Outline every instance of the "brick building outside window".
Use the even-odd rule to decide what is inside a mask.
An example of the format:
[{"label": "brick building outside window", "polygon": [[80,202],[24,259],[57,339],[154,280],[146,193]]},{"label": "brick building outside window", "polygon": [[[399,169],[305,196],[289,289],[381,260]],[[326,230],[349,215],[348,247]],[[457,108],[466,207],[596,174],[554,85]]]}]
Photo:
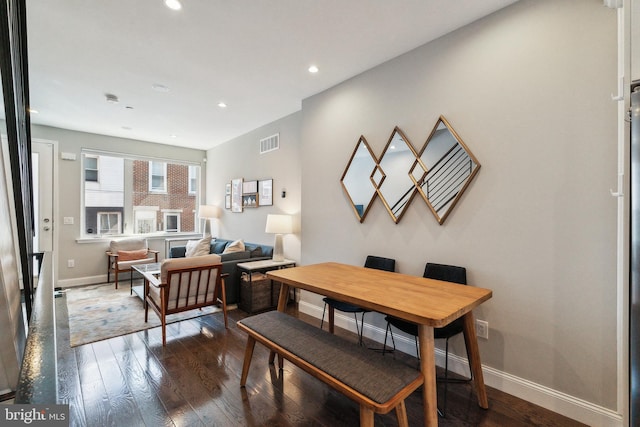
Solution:
[{"label": "brick building outside window", "polygon": [[92,235],[144,234],[159,232],[192,232],[197,231],[196,207],[199,199],[199,166],[151,160],[131,159],[120,156],[109,156],[101,154],[83,153],[84,169],[84,212],[85,234]]},{"label": "brick building outside window", "polygon": [[134,233],[145,233],[157,231],[177,232],[182,231],[195,231],[196,194],[190,191],[190,168],[196,167],[185,165],[151,161],[133,160],[133,191],[132,196],[134,212]]}]

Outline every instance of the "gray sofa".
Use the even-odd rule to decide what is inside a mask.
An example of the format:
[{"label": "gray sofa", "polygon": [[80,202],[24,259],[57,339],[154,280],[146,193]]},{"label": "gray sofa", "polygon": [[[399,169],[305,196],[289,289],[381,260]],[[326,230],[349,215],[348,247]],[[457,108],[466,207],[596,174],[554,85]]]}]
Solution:
[{"label": "gray sofa", "polygon": [[[225,248],[234,240],[229,240],[216,238],[211,240],[210,252],[221,255],[222,269],[222,274],[227,273],[230,275],[225,278],[225,285],[227,304],[235,304],[239,302],[240,294],[240,273],[237,268],[238,263],[269,259],[273,257],[273,246],[250,243],[244,243],[246,251],[223,254]],[[186,252],[186,246],[173,246],[170,251],[170,258],[175,258],[184,257]]]}]

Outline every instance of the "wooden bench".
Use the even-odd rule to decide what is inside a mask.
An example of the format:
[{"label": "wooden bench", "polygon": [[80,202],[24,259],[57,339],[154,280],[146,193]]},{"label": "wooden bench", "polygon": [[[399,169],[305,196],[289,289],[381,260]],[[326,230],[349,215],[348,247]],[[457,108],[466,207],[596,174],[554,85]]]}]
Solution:
[{"label": "wooden bench", "polygon": [[[403,362],[366,349],[341,337],[334,335],[279,311],[271,311],[243,319],[237,322],[237,327],[248,334],[248,338],[240,385],[245,386],[256,340],[280,356],[279,365],[282,370],[282,358],[286,359],[313,376],[319,379],[356,402],[360,405],[360,426],[374,426],[374,413],[385,414],[395,408],[399,426],[408,426],[404,399],[425,382],[421,372]],[[272,352],[271,364],[274,358]]]}]

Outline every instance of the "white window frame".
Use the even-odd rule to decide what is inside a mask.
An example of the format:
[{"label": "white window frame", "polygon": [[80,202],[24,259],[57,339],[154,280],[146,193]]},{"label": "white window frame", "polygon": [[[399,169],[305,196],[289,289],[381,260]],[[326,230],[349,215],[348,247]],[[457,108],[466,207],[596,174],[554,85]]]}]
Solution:
[{"label": "white window frame", "polygon": [[[159,209],[158,207],[148,206],[135,206],[134,209],[134,234],[145,234],[154,233],[158,230],[157,212]],[[139,221],[147,221],[152,219],[152,226],[150,231],[142,232],[140,230],[140,226]]]},{"label": "white window frame", "polygon": [[[181,230],[181,212],[179,211],[163,211],[163,227],[165,232],[180,232]],[[177,227],[178,228],[169,230],[167,227],[168,222],[167,218],[170,216],[174,216],[177,217]]]},{"label": "white window frame", "polygon": [[[98,183],[100,182],[99,167],[99,156],[87,155],[85,155],[83,159],[84,160],[83,169],[83,180],[86,182],[94,182]],[[94,159],[96,163],[96,165],[95,169],[87,167],[86,163],[87,159]],[[87,171],[95,171],[96,176],[96,180],[88,180],[87,177]]]},{"label": "white window frame", "polygon": [[[204,190],[204,184],[200,179],[200,168],[204,167],[198,162],[157,157],[137,155],[128,153],[82,148],[81,156],[91,156],[98,157],[98,164],[103,166],[99,179],[103,182],[105,172],[104,163],[100,161],[100,156],[122,158],[125,162],[125,175],[129,170],[128,161],[142,161],[148,164],[155,162],[164,164],[166,192],[157,192],[148,191],[149,193],[162,194],[169,194],[168,175],[168,165],[176,165],[193,166],[198,177],[198,184],[195,195],[188,192],[188,186],[186,194],[190,196],[195,196],[195,207],[199,206]],[[81,209],[80,220],[82,228],[81,240],[99,238],[100,225],[96,210],[87,212],[97,205],[86,206],[87,191],[93,191],[98,183],[91,181],[85,181],[84,168],[83,162],[79,171]],[[125,180],[124,201],[122,205],[113,205],[115,207],[122,207],[123,211],[119,212],[119,233],[110,235],[145,235],[134,233],[135,226],[134,211],[141,206],[132,206],[132,194],[133,188],[126,185],[131,181]],[[199,233],[199,223],[195,221],[192,230],[182,231],[182,217],[180,214],[178,227],[181,233]],[[156,219],[156,234],[164,234],[164,225],[161,221],[162,217]],[[88,214],[95,218],[96,225],[91,224],[92,233],[88,232],[87,218]],[[115,213],[109,210],[98,210],[101,214]],[[103,191],[107,194],[109,189],[98,188],[99,191]],[[184,209],[178,209],[179,213],[184,213]],[[106,209],[112,206],[108,204],[103,207]],[[151,177],[150,170],[147,179]],[[148,209],[148,205],[141,207]],[[168,212],[175,209],[167,209]],[[157,205],[155,208],[159,210]]]},{"label": "white window frame", "polygon": [[[96,230],[98,235],[117,235],[122,233],[122,215],[120,212],[107,211],[103,212],[97,212],[97,221],[96,225],[98,229]],[[117,215],[117,222],[118,228],[117,232],[103,232],[101,226],[101,216],[105,215],[109,216],[112,215]]]},{"label": "white window frame", "polygon": [[197,167],[194,165],[188,165],[188,190],[189,194],[196,194],[197,190],[198,180]]},{"label": "white window frame", "polygon": [[[149,161],[149,192],[160,193],[167,193],[167,162],[153,161]],[[162,188],[154,187],[153,182],[153,177],[161,175],[154,175],[153,168],[154,164],[162,164],[163,174],[162,176],[163,182]]]}]

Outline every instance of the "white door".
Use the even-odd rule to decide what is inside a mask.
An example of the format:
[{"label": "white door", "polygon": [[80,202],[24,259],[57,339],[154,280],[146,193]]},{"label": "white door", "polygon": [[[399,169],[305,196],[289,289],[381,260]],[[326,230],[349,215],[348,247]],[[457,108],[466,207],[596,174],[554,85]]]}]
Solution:
[{"label": "white door", "polygon": [[53,233],[54,228],[53,217],[53,205],[54,189],[53,158],[54,144],[40,141],[32,141],[33,188],[34,198],[34,226],[35,230],[33,246],[35,252],[53,251]]}]

